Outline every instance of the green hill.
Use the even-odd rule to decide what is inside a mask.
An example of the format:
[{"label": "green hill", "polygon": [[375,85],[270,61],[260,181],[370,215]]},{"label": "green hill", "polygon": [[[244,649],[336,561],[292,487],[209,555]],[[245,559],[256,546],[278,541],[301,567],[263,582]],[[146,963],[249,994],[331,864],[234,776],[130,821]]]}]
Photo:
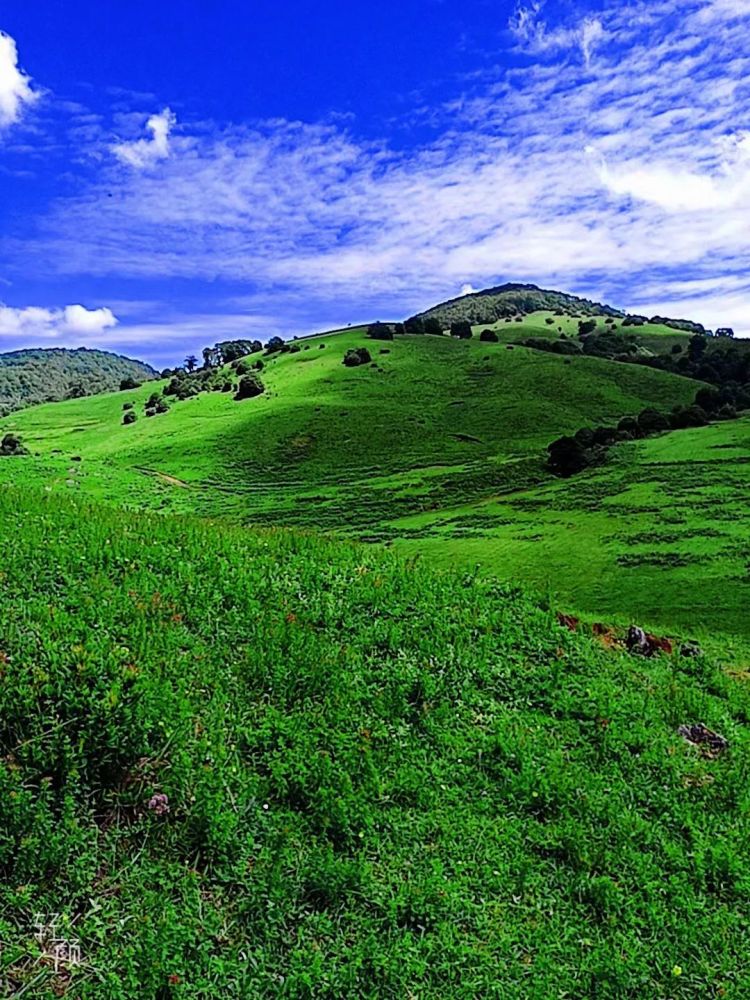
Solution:
[{"label": "green hill", "polygon": [[568,481],[552,481],[536,488],[395,521],[384,532],[405,554],[426,553],[439,564],[450,565],[459,560],[483,567],[483,571],[524,580],[541,589],[551,588],[567,610],[627,626],[632,619],[697,637],[732,661],[743,662],[750,651],[750,624],[747,613],[750,596],[750,416],[735,420],[616,446],[605,466]]},{"label": "green hill", "polygon": [[[48,1000],[67,994],[84,1000],[245,997],[457,997],[741,998],[748,995],[747,848],[748,685],[702,657],[637,658],[610,652],[557,624],[556,615],[515,587],[405,564],[379,550],[282,531],[252,531],[172,516],[130,515],[51,493],[0,486],[0,971],[9,995]],[[712,754],[682,737],[679,726],[701,722],[729,739],[730,749]],[[81,964],[54,972],[51,921],[58,940],[79,942]]]},{"label": "green hill", "polygon": [[82,348],[75,349],[52,348],[14,351],[0,354],[0,417],[21,408],[39,403],[91,395],[116,389],[124,378],[142,381],[156,377],[156,371],[147,364],[105,351]]},{"label": "green hill", "polygon": [[[513,346],[424,336],[403,336],[387,342],[369,340],[361,329],[300,341],[297,351],[266,356],[261,376],[267,392],[254,399],[236,402],[230,393],[210,392],[171,405],[170,412],[146,418],[143,404],[164,382],[151,383],[134,392],[112,394],[29,409],[1,421],[0,430],[18,432],[38,458],[20,463],[0,462],[0,473],[137,507],[159,506],[259,523],[289,524],[369,535],[397,516],[445,507],[546,480],[545,449],[551,440],[591,422],[612,421],[650,405],[667,408],[693,400],[697,383],[674,375],[591,357],[568,358]],[[357,347],[368,347],[373,363],[352,369],[341,364],[346,352]],[[133,402],[137,422],[123,426],[123,404]],[[84,459],[71,472],[71,456]]]},{"label": "green hill", "polygon": [[588,299],[557,291],[542,289],[533,284],[507,283],[502,285],[464,295],[436,305],[417,315],[423,319],[430,317],[437,318],[446,329],[452,321],[467,320],[474,324],[491,324],[500,319],[542,311],[559,312],[560,315],[625,317],[625,312]]}]

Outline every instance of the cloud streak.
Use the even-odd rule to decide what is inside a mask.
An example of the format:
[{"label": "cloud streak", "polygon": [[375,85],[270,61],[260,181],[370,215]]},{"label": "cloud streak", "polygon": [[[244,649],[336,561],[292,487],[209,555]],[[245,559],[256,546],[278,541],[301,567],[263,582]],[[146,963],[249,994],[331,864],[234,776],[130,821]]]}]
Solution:
[{"label": "cloud streak", "polygon": [[176,122],[176,117],[169,108],[165,108],[161,113],[152,115],[146,122],[146,129],[152,134],[150,139],[141,139],[129,142],[123,141],[113,144],[111,149],[117,159],[135,169],[142,170],[152,166],[161,160],[168,158],[170,154],[170,134]]}]

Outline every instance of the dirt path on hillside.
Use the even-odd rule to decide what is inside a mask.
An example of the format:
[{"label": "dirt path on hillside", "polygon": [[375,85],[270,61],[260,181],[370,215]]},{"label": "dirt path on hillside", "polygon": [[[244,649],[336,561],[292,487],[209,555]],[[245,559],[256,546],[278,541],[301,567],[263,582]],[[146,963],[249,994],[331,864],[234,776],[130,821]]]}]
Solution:
[{"label": "dirt path on hillside", "polygon": [[143,467],[135,467],[136,471],[146,475],[158,478],[161,481],[171,485],[186,489],[190,489],[190,485],[184,481],[176,477],[151,469]]}]

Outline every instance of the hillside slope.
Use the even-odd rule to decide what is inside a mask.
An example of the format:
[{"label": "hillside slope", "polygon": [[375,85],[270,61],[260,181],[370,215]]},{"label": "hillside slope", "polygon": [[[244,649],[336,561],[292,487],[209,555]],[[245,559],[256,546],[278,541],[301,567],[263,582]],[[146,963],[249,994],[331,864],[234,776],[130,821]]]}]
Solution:
[{"label": "hillside slope", "polygon": [[158,373],[145,363],[105,351],[84,348],[74,349],[51,348],[15,351],[0,354],[0,417],[20,408],[40,403],[90,395],[117,389],[122,379],[130,377],[137,381],[154,378]]},{"label": "hillside slope", "polygon": [[[558,626],[555,615],[515,588],[405,565],[382,551],[282,532],[257,533],[186,519],[128,514],[74,503],[71,498],[0,487],[0,804],[0,968],[11,995],[48,1000],[64,995],[90,1000],[316,997],[528,998],[745,997],[750,993],[746,907],[748,880],[747,760],[750,689],[703,658],[637,658],[611,653]],[[34,938],[36,914],[57,914],[57,937],[79,941],[82,964],[54,972],[49,930]],[[696,721],[722,733],[731,748],[712,757],[682,738],[677,727]]]},{"label": "hillside slope", "polygon": [[405,554],[427,553],[440,564],[451,565],[460,560],[482,567],[485,572],[524,580],[541,589],[551,587],[568,610],[627,625],[633,620],[699,637],[741,663],[750,652],[750,573],[750,416],[702,428],[674,432],[613,448],[607,465],[566,481],[556,481],[512,495],[401,519],[382,529],[381,540],[392,539]]},{"label": "hillside slope", "polygon": [[[172,404],[171,412],[147,419],[143,414],[144,400],[164,383],[148,384],[137,391],[37,407],[2,420],[0,430],[19,432],[38,459],[18,463],[0,462],[0,476],[25,477],[52,487],[79,490],[120,503],[145,507],[164,504],[178,510],[227,515],[246,521],[295,524],[366,534],[399,514],[446,507],[549,478],[542,461],[548,442],[591,422],[613,421],[651,405],[667,409],[693,399],[698,383],[673,375],[590,357],[565,358],[527,349],[434,337],[406,336],[387,343],[368,340],[361,329],[307,340],[298,351],[264,359],[265,395],[238,403],[227,393],[210,393]],[[373,364],[351,369],[341,364],[346,351],[367,345]],[[134,402],[138,422],[123,427],[123,403]],[[71,472],[71,456],[84,459]],[[165,476],[182,481],[182,487],[166,481]]]}]

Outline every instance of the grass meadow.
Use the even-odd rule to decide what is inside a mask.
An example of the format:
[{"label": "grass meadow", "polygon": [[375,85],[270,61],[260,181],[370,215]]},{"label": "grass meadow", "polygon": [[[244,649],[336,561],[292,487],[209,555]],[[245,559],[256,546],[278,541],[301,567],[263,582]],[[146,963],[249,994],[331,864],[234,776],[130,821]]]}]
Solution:
[{"label": "grass meadow", "polygon": [[[739,998],[748,996],[748,683],[704,657],[644,659],[611,652],[558,625],[554,608],[516,587],[463,571],[446,573],[369,547],[286,530],[249,530],[203,519],[118,511],[51,490],[0,486],[0,941],[0,976],[10,996],[95,998],[318,997]],[[58,936],[78,943],[81,964],[54,969],[47,940],[34,938],[35,922],[53,914]],[[726,736],[730,749],[713,758],[685,741],[676,729],[698,720]]]}]

